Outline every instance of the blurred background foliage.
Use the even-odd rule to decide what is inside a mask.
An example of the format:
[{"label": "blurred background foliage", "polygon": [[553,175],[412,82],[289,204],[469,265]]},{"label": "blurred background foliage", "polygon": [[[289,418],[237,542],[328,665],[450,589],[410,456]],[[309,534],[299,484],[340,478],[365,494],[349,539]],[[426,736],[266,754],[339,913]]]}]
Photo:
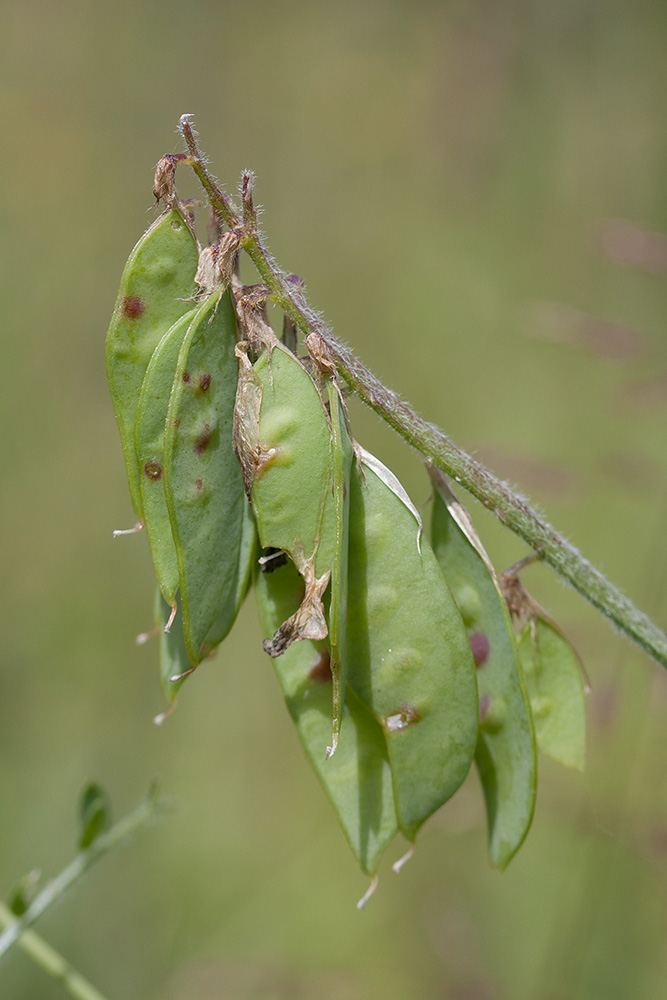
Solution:
[{"label": "blurred background foliage", "polygon": [[[666,6],[654,0],[524,0],[244,3],[27,0],[4,8],[0,67],[2,211],[2,628],[0,632],[0,893],[35,865],[52,876],[74,853],[78,791],[91,778],[108,788],[117,816],[131,808],[158,774],[174,810],[102,863],[36,927],[110,997],[150,1000],[376,1000],[544,1000],[662,998],[667,974],[667,677],[543,567],[528,570],[523,580],[576,643],[590,675],[588,766],[582,776],[543,761],[535,822],[526,844],[504,875],[486,863],[483,807],[476,777],[424,828],[416,855],[398,878],[385,861],[377,895],[361,915],[353,905],[366,886],[298,745],[264,654],[252,599],[216,659],[185,686],[177,712],[159,729],[150,720],[162,707],[155,648],[135,646],[133,637],[150,626],[154,586],[145,537],[112,541],[111,531],[132,523],[118,439],[105,383],[103,343],[124,260],[152,217],[152,168],[161,154],[181,149],[175,128],[180,113],[193,112],[216,175],[233,191],[242,167],[254,168],[267,241],[282,266],[303,276],[312,302],[378,375],[489,465],[523,489],[575,543],[664,627],[667,623],[666,570],[667,267]],[[374,416],[354,406],[355,436],[392,466],[420,505],[429,495],[421,464]],[[15,1000],[57,1000],[62,990],[16,950],[0,968],[0,995]],[[524,555],[526,548],[475,505],[478,528],[499,568]],[[181,195],[196,196],[195,182],[182,172]]]}]

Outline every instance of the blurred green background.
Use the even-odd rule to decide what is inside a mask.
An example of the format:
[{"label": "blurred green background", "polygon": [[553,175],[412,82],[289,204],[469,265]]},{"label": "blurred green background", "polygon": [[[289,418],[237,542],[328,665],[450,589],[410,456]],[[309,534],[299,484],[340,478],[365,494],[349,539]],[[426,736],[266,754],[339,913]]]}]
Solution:
[{"label": "blurred green background", "polygon": [[[161,153],[180,150],[178,115],[191,112],[220,181],[234,191],[242,167],[254,168],[268,244],[282,266],[303,276],[311,302],[378,375],[489,465],[530,495],[551,520],[664,627],[667,623],[667,336],[667,140],[665,130],[667,6],[657,0],[471,2],[207,3],[28,0],[3,7],[0,73],[4,145],[2,160],[2,627],[0,631],[0,895],[31,867],[53,876],[74,854],[76,800],[83,783],[95,778],[109,790],[117,817],[134,806],[157,774],[173,809],[166,818],[102,862],[36,927],[112,1000],[403,1000],[542,1000],[664,998],[667,972],[667,677],[543,567],[528,570],[523,580],[576,643],[590,675],[588,766],[582,776],[542,761],[536,818],[528,841],[504,875],[488,867],[481,795],[475,777],[424,829],[416,856],[397,878],[389,868],[402,846],[389,850],[376,896],[362,914],[353,905],[367,887],[296,740],[264,653],[251,599],[219,656],[183,688],[177,712],[159,729],[150,720],[162,707],[155,647],[136,647],[133,637],[150,626],[154,584],[145,537],[112,541],[111,531],[133,522],[104,370],[104,338],[125,258],[152,218],[152,169]],[[420,462],[373,415],[354,406],[355,436],[393,467],[419,505],[429,496]],[[9,1000],[56,1000],[65,993],[17,949],[0,966],[0,996]],[[526,548],[473,504],[480,533],[500,569],[524,555]],[[198,193],[185,171],[178,182],[183,197]]]}]

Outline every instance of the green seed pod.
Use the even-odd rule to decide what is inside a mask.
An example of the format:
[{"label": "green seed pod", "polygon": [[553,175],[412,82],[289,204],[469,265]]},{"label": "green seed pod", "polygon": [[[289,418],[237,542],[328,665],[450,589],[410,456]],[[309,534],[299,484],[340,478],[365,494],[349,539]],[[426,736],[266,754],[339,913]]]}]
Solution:
[{"label": "green seed pod", "polygon": [[237,375],[234,354],[236,338],[235,314],[229,291],[218,289],[207,297],[194,315],[180,349],[167,415],[164,446],[164,487],[178,561],[185,641],[192,666],[201,661],[204,640],[219,642],[232,626],[246,591],[254,542],[254,530],[247,506],[241,473],[232,445],[232,427]]},{"label": "green seed pod", "polygon": [[583,770],[585,753],[585,724],[584,683],[578,658],[573,648],[552,622],[542,617],[536,617],[527,622],[519,635],[518,646],[533,714],[538,749],[568,767]]},{"label": "green seed pod", "polygon": [[372,456],[362,451],[362,467],[353,466],[351,479],[348,608],[346,624],[347,687],[351,687],[383,727],[393,776],[394,794],[400,829],[412,841],[422,823],[456,792],[468,773],[475,751],[478,728],[478,709],[474,662],[463,623],[428,541],[422,537],[420,516],[392,473]]},{"label": "green seed pod", "polygon": [[277,631],[273,640],[265,641],[264,648],[271,656],[278,656],[296,639],[323,639],[327,633],[322,597],[329,581],[337,536],[334,497],[332,493],[333,471],[331,429],[321,396],[313,380],[296,358],[275,339],[252,367],[241,344],[237,350],[240,366],[235,422],[235,445],[252,505],[262,546],[282,550],[290,556],[306,583],[306,591],[302,605]]},{"label": "green seed pod", "polygon": [[132,505],[138,517],[143,518],[140,485],[140,473],[135,451],[134,432],[136,414],[142,382],[152,354],[166,330],[181,316],[193,307],[189,301],[196,292],[194,279],[198,264],[198,247],[192,232],[178,209],[172,208],[161,215],[135,246],[123,271],[119,293],[106,340],[106,363],[109,388],[121,439]]},{"label": "green seed pod", "polygon": [[178,564],[164,488],[164,440],[168,406],[180,349],[194,314],[194,309],[180,318],[165,334],[153,353],[142,384],[135,426],[135,444],[140,474],[140,486],[144,521],[157,580],[164,600],[173,607],[179,583]]},{"label": "green seed pod", "polygon": [[429,468],[434,490],[432,521],[432,542],[434,551],[455,599],[460,600],[477,668],[481,720],[476,760],[485,798],[489,832],[489,852],[492,863],[500,868],[505,868],[523,841],[532,821],[536,791],[535,742],[530,711],[523,681],[509,612],[499,589],[493,569],[464,509],[449,490],[445,478],[438,469]]},{"label": "green seed pod", "polygon": [[[331,678],[328,643],[305,639],[292,645],[279,657],[273,659],[274,668],[301,743],[333,806],[346,837],[363,870],[371,876],[375,873],[382,853],[397,832],[391,772],[382,728],[348,688],[342,719],[340,743],[335,756],[326,760],[324,750],[330,735]],[[262,629],[269,634],[297,609],[303,596],[303,582],[291,561],[269,572],[259,572],[256,577],[255,590]]]}]

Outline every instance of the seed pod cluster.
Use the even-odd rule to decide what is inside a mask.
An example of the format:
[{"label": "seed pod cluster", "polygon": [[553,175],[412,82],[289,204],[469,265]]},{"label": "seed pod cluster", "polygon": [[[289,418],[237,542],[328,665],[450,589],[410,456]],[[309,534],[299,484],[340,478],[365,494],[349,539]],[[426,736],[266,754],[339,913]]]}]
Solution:
[{"label": "seed pod cluster", "polygon": [[[107,336],[107,374],[122,442],[132,504],[146,532],[158,585],[155,614],[156,628],[160,635],[160,670],[164,691],[171,705],[183,679],[227,636],[248,589],[256,545],[254,521],[232,445],[233,417],[237,384],[235,350],[237,339],[236,315],[230,292],[220,281],[198,285],[202,271],[199,248],[189,221],[175,202],[144,235],[131,254],[122,276],[118,301]],[[210,262],[211,253],[202,253],[204,263]]]},{"label": "seed pod cluster", "polygon": [[363,871],[374,876],[383,851],[399,832],[412,844],[422,824],[460,788],[474,760],[482,784],[488,820],[490,860],[503,869],[527,835],[535,805],[538,748],[569,766],[582,767],[584,743],[583,684],[575,655],[560,632],[511,575],[498,579],[466,513],[438,469],[429,469],[434,490],[430,541],[423,529],[421,515],[391,471],[354,441],[336,374],[321,337],[306,337],[307,357],[300,359],[294,351],[294,328],[281,342],[268,323],[264,306],[268,290],[244,288],[233,275],[238,239],[228,232],[219,247],[199,251],[192,228],[175,201],[140,240],[127,263],[107,340],[107,367],[135,512],[145,527],[157,579],[155,607],[163,688],[170,705],[185,677],[227,636],[249,587],[254,586],[265,643],[297,732]]}]

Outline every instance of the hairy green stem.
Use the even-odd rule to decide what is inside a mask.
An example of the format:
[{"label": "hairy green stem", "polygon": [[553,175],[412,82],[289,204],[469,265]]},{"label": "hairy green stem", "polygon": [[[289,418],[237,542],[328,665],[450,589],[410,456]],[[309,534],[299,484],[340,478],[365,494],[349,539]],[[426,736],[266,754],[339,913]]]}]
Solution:
[{"label": "hairy green stem", "polygon": [[[24,941],[26,929],[49,907],[89,868],[106,853],[121,842],[154,815],[156,808],[156,791],[151,791],[146,799],[131,813],[119,821],[107,832],[99,835],[87,849],[79,852],[71,863],[44,887],[21,917],[16,919],[5,907],[0,913],[0,921],[7,926],[0,936],[0,958],[6,954],[13,945]],[[97,993],[82,994],[74,994],[78,997],[98,997]],[[58,956],[62,964],[61,968],[69,970],[66,962]]]},{"label": "hairy green stem", "polygon": [[[645,649],[656,660],[667,668],[667,636],[576,549],[530,506],[526,500],[472,457],[452,442],[444,432],[418,415],[411,406],[379,381],[331,331],[307,302],[301,289],[278,267],[264,247],[255,226],[244,228],[241,244],[251,258],[276,304],[286,312],[305,336],[314,332],[321,336],[341,377],[361,399],[423,456],[463,486],[496,515],[499,520],[525,541],[584,597],[612,621],[619,629]],[[189,154],[187,159],[206,191],[212,207],[231,228],[239,228],[241,222],[230,201],[210,177],[198,147],[189,118],[182,118],[180,126]]]}]

